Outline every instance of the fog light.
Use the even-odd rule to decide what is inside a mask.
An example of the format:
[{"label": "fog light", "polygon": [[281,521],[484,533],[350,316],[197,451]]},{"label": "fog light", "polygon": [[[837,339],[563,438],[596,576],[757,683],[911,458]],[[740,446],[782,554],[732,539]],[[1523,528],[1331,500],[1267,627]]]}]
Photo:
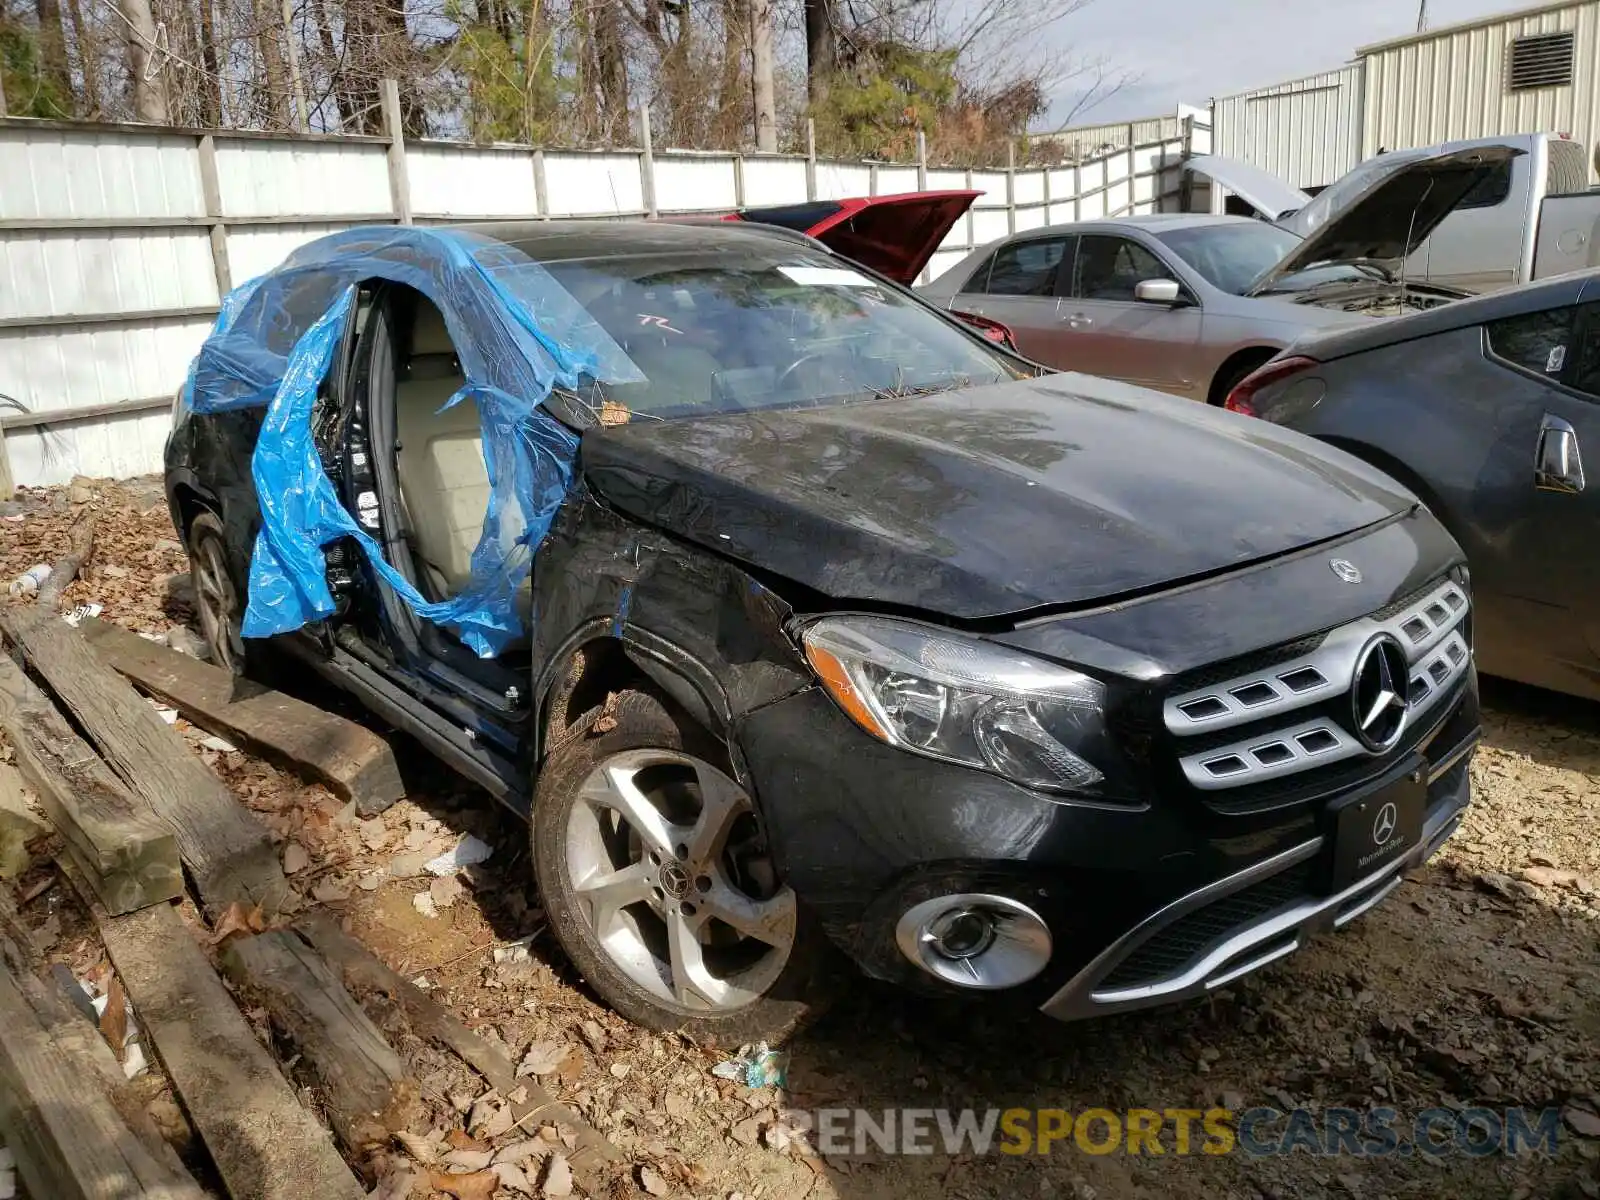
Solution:
[{"label": "fog light", "polygon": [[896,929],[896,942],[910,961],[941,980],[963,987],[992,990],[1017,986],[1037,976],[1048,963],[1052,949],[1051,935],[1044,921],[1029,907],[1007,897],[987,894],[964,894],[938,897],[913,906],[901,917]]}]

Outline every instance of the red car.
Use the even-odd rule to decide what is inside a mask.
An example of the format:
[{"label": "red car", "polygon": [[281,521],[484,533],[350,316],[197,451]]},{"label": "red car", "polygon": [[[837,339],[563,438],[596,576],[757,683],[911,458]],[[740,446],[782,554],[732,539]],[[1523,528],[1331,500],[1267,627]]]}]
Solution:
[{"label": "red car", "polygon": [[[742,209],[723,219],[771,224],[803,232],[841,254],[907,287],[913,284],[954,225],[983,193],[966,190],[949,190],[807,202],[800,204]],[[950,314],[975,327],[988,339],[1014,351],[1017,347],[1011,332],[1004,324],[978,315],[952,310]]]}]

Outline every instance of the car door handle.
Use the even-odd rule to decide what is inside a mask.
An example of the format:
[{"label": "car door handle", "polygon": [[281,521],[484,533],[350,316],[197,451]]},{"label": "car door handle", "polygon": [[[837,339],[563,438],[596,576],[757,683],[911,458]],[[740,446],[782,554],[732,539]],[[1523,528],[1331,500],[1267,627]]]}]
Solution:
[{"label": "car door handle", "polygon": [[1071,314],[1067,317],[1066,322],[1069,328],[1085,328],[1093,325],[1093,318],[1084,313],[1079,312]]},{"label": "car door handle", "polygon": [[1536,489],[1567,494],[1581,493],[1586,485],[1578,438],[1573,426],[1563,419],[1546,414],[1542,419],[1536,455],[1535,482]]}]

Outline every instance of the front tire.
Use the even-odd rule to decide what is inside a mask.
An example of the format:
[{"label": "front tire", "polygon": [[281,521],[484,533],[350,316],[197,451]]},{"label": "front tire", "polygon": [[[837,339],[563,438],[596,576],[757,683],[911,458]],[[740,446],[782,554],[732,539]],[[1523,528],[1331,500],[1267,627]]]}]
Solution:
[{"label": "front tire", "polygon": [[205,511],[195,516],[187,530],[186,545],[190,563],[196,613],[212,662],[237,678],[247,674],[252,658],[241,635],[244,608],[230,568],[224,526],[215,514]]},{"label": "front tire", "polygon": [[750,797],[727,770],[726,757],[715,741],[676,721],[660,701],[642,692],[623,692],[595,719],[580,719],[573,734],[551,751],[538,776],[533,802],[532,845],[534,866],[549,924],[576,967],[608,1006],[640,1026],[724,1046],[784,1038],[815,1013],[826,990],[829,949],[771,863]]}]

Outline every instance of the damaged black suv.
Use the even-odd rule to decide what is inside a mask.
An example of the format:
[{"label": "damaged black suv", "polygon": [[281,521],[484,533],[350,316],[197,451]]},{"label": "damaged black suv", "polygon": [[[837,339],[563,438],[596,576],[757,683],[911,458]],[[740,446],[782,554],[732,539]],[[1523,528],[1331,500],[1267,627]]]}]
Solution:
[{"label": "damaged black suv", "polygon": [[181,398],[166,457],[171,511],[188,547],[214,658],[243,672],[269,650],[291,652],[531,820],[533,861],[552,930],[598,995],[635,1022],[731,1044],[783,1034],[815,1004],[840,950],[871,976],[951,994],[1006,991],[1066,1020],[1201,996],[1375,905],[1453,832],[1468,801],[1468,760],[1479,730],[1468,577],[1458,547],[1410,493],[1357,460],[1287,430],[1097,378],[1042,372],[875,273],[799,235],[749,226],[545,223],[450,230],[355,230],[314,244],[230,298]]}]

